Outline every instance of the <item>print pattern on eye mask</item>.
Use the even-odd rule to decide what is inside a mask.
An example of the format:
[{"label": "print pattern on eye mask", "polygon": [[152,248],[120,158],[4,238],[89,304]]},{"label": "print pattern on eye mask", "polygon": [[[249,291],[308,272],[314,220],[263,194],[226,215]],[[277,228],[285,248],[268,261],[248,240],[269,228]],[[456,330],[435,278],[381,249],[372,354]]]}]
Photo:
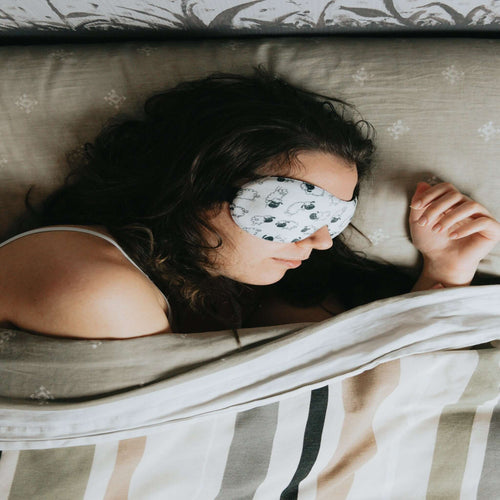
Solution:
[{"label": "print pattern on eye mask", "polygon": [[230,205],[231,216],[237,225],[248,233],[269,241],[280,242],[296,242],[306,238],[327,224],[332,239],[341,233],[347,226],[354,215],[357,199],[346,201],[340,199],[319,187],[303,181],[284,177],[266,177],[248,183],[241,187]]}]

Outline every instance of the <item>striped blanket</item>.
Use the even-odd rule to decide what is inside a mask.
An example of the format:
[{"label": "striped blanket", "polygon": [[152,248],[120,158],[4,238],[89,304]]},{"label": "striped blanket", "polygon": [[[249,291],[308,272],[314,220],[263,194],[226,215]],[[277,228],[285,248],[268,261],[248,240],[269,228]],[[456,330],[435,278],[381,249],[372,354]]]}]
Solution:
[{"label": "striped blanket", "polygon": [[241,346],[236,346],[229,331],[182,335],[164,335],[120,341],[84,341],[50,338],[14,330],[0,330],[0,499],[219,499],[448,499],[497,498],[500,488],[500,351],[500,285],[416,292],[371,303],[322,322],[240,330]]}]

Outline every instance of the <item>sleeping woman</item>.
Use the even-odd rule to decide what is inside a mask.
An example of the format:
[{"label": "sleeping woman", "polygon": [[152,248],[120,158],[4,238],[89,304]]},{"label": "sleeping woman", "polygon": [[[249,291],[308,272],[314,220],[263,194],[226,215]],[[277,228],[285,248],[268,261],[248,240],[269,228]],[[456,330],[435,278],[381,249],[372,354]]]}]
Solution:
[{"label": "sleeping woman", "polygon": [[64,184],[35,209],[26,197],[28,212],[11,229],[7,239],[0,246],[0,326],[53,336],[120,339],[164,333],[187,333],[322,320],[359,305],[382,298],[430,288],[470,285],[479,263],[500,240],[500,225],[487,209],[444,182],[433,186],[420,182],[411,200],[409,224],[413,244],[421,253],[423,265],[420,272],[367,259],[347,246],[342,234],[355,213],[362,181],[370,172],[374,147],[372,126],[365,121],[346,116],[353,108],[345,102],[301,89],[259,68],[252,76],[221,74],[183,83],[146,101],[144,118],[116,120],[105,127],[92,144],[86,144],[84,157],[74,164]]}]

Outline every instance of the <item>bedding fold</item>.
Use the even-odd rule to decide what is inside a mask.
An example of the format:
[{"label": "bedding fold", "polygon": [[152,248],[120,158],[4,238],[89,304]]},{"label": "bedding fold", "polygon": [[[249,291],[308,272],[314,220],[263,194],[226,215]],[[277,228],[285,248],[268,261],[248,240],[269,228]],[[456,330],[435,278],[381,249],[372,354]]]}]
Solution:
[{"label": "bedding fold", "polygon": [[412,293],[373,302],[319,323],[308,323],[239,330],[242,348],[235,345],[230,331],[180,335],[167,334],[137,339],[92,341],[52,338],[14,330],[0,330],[0,449],[37,449],[85,445],[149,435],[186,421],[195,422],[218,415],[245,411],[308,393],[329,383],[353,377],[384,363],[420,354],[464,349],[500,339],[500,285],[463,287]]}]

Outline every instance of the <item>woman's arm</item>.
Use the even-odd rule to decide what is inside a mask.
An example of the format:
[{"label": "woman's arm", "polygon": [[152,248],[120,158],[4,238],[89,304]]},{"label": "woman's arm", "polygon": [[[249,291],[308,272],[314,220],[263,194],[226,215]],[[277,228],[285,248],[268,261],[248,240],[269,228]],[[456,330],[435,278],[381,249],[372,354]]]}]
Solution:
[{"label": "woman's arm", "polygon": [[420,182],[411,201],[409,223],[413,243],[423,256],[423,270],[412,291],[435,288],[441,285],[445,287],[469,286],[480,262],[496,245],[500,240],[500,224],[486,208],[460,192],[450,183],[441,183],[434,186]]},{"label": "woman's arm", "polygon": [[444,288],[444,286],[431,277],[426,275],[422,272],[412,288],[410,292],[442,288]]},{"label": "woman's arm", "polygon": [[45,335],[90,339],[104,338],[109,339],[118,339],[172,332],[171,328],[154,285],[126,260],[120,252],[106,241],[83,233],[69,232],[44,232],[23,237],[2,248],[0,254],[0,320],[5,324],[9,323],[15,328]]}]

